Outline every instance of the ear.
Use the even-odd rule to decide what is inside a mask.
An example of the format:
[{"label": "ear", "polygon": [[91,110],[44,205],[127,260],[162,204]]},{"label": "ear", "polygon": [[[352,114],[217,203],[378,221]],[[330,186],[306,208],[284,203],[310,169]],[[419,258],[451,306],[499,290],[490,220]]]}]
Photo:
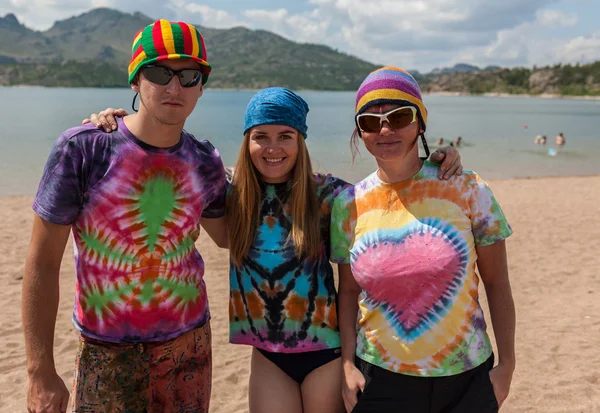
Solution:
[{"label": "ear", "polygon": [[135,76],[130,85],[131,89],[136,93],[138,93],[140,92],[139,83],[139,71]]},{"label": "ear", "polygon": [[204,88],[202,83],[201,82],[199,86],[198,99],[203,96],[203,94]]}]

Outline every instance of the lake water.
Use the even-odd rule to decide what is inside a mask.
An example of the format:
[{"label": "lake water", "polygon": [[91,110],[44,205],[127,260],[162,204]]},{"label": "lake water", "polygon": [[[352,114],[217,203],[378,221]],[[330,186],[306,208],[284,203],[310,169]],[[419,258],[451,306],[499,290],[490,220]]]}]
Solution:
[{"label": "lake water", "polygon": [[[450,140],[462,135],[466,146],[460,149],[465,167],[476,171],[485,179],[570,175],[600,174],[600,101],[589,100],[436,96],[426,94],[424,101],[429,110],[428,140],[431,146],[440,135]],[[107,107],[123,107],[129,110],[133,93],[128,89],[0,88],[0,195],[34,195],[52,143],[62,131],[78,124],[92,112],[97,112]],[[375,169],[375,163],[363,147],[360,156],[352,163],[349,141],[353,128],[354,92],[300,92],[310,106],[308,144],[316,171],[333,173],[354,183]],[[234,165],[239,148],[245,107],[253,92],[247,91],[221,91],[208,89],[186,124],[186,129],[199,138],[209,139],[220,151],[226,165]],[[548,148],[554,148],[554,136],[563,131],[568,143],[556,156],[548,156]],[[533,143],[535,135],[548,135],[548,144],[544,147]]]}]

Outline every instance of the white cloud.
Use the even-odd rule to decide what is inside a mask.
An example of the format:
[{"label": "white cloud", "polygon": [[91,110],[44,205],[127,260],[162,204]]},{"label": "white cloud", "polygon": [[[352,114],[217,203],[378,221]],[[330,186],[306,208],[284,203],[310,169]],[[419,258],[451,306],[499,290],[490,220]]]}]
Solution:
[{"label": "white cloud", "polygon": [[0,5],[0,16],[10,12],[15,14],[21,23],[35,30],[45,30],[52,26],[55,20],[63,19],[68,16],[82,13],[93,7],[92,0],[9,0],[9,5]]},{"label": "white cloud", "polygon": [[577,15],[575,13],[571,13],[567,14],[559,11],[543,9],[544,10],[538,10],[536,14],[536,22],[541,26],[549,28],[564,27],[568,27],[576,25],[578,21]]},{"label": "white cloud", "polygon": [[[211,7],[181,0],[170,0],[166,6],[176,15],[178,19],[184,20],[190,22],[202,24],[204,26],[214,28],[229,28],[235,26],[240,26],[245,25],[244,23],[239,21],[233,16],[226,11],[211,8]],[[196,21],[199,17],[200,21]]]},{"label": "white cloud", "polygon": [[600,60],[600,31],[597,31],[588,36],[579,36],[569,41],[562,47],[557,50],[557,57],[564,62],[576,62],[585,63]]},{"label": "white cloud", "polygon": [[330,19],[320,14],[318,9],[311,12],[290,15],[288,11],[284,8],[275,10],[268,10],[252,9],[243,11],[243,15],[248,18],[252,27],[266,29],[298,42],[306,42],[325,43],[330,22]]}]

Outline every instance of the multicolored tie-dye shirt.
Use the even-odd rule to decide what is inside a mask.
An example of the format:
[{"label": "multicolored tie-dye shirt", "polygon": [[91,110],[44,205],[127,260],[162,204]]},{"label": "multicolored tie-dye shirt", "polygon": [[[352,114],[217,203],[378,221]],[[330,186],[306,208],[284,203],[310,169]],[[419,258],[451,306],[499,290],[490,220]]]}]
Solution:
[{"label": "multicolored tie-dye shirt", "polygon": [[479,278],[476,272],[476,246],[490,245],[508,237],[512,231],[487,184],[474,172],[467,171],[446,181],[437,178],[440,166],[426,161],[421,169],[412,179],[394,184],[383,183],[375,173],[339,195],[335,202],[332,214],[332,261],[351,264],[353,274],[362,291],[359,297],[356,355],[363,360],[394,372],[418,376],[450,376],[469,370],[485,362],[492,352],[483,313],[478,301]]},{"label": "multicolored tie-dye shirt", "polygon": [[329,241],[331,210],[334,198],[350,184],[330,175],[316,175],[317,193],[321,216],[321,253],[317,261],[297,256],[293,245],[286,241],[291,230],[290,205],[290,183],[274,184],[263,184],[263,197],[257,234],[249,253],[239,268],[230,264],[230,342],[236,344],[246,344],[271,352],[287,353],[306,352],[340,347],[336,307],[336,293],[332,266],[329,261],[331,245]]},{"label": "multicolored tie-dye shirt", "polygon": [[224,215],[227,182],[219,152],[207,141],[199,141],[184,131],[178,144],[164,149],[153,147],[139,140],[128,130],[123,121],[119,120],[118,131],[108,134],[87,125],[68,130],[58,138],[48,159],[33,207],[40,217],[55,224],[71,225],[74,241],[76,269],[76,296],[73,318],[75,326],[86,336],[109,342],[144,342],[165,340],[176,337],[205,323],[209,319],[208,303],[203,279],[204,263],[194,244],[199,234],[201,217],[216,218]]}]

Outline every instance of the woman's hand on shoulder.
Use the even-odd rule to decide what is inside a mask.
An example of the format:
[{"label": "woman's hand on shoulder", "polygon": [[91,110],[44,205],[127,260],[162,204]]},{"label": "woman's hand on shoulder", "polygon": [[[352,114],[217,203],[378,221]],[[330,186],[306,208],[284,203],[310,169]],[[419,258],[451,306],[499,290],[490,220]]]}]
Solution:
[{"label": "woman's hand on shoulder", "polygon": [[96,127],[104,129],[108,133],[117,130],[117,124],[116,117],[122,117],[128,115],[128,112],[124,109],[121,108],[117,109],[112,108],[108,108],[96,114],[97,113],[92,113],[89,118],[84,119],[81,124],[93,123]]},{"label": "woman's hand on shoulder", "polygon": [[435,163],[441,164],[438,176],[441,179],[446,180],[455,175],[462,175],[463,168],[459,151],[455,148],[451,146],[446,146],[437,150],[430,156],[430,160]]}]

